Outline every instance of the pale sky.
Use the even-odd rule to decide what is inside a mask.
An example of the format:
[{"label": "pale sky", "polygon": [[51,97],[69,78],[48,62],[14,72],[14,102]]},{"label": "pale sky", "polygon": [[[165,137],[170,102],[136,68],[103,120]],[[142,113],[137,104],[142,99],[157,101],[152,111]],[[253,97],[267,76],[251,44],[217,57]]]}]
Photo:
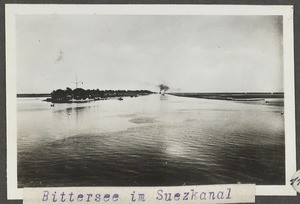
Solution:
[{"label": "pale sky", "polygon": [[72,84],[76,77],[84,83],[79,87],[87,89],[147,89],[153,91],[159,91],[158,85],[162,83],[170,86],[170,92],[220,92],[283,91],[282,18],[278,16],[139,16],[121,15],[117,16],[107,15],[18,15],[16,19],[17,86],[18,93],[49,93],[54,89],[70,87],[74,89],[76,84]]}]

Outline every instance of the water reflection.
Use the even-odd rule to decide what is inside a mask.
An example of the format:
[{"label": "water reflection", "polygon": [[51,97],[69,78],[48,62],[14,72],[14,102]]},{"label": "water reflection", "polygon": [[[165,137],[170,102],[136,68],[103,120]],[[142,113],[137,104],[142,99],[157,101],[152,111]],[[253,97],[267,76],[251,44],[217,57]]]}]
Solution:
[{"label": "water reflection", "polygon": [[[89,186],[164,185],[184,185],[227,183],[249,183],[277,185],[284,184],[284,117],[280,114],[282,107],[263,106],[255,104],[246,104],[227,101],[216,101],[168,96],[153,95],[120,101],[103,101],[91,103],[86,106],[71,106],[65,105],[57,106],[53,109],[46,107],[41,103],[32,102],[30,109],[34,105],[47,110],[45,111],[18,111],[18,187],[31,186]],[[24,108],[24,104],[19,104]]]},{"label": "water reflection", "polygon": [[168,100],[168,95],[160,95],[160,100],[163,101]]}]

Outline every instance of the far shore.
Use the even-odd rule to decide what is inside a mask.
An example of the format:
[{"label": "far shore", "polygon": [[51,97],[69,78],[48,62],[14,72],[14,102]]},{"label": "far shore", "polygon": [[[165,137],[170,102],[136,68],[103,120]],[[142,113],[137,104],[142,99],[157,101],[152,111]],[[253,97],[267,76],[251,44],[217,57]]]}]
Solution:
[{"label": "far shore", "polygon": [[[190,92],[192,93],[174,93],[164,93],[167,95],[171,95],[181,97],[185,97],[198,98],[216,100],[224,100],[240,102],[249,103],[256,103],[269,105],[284,106],[284,92],[251,92],[247,93],[247,92],[242,93],[240,92],[236,92],[202,93]],[[17,94],[17,98],[30,98],[48,97],[44,101],[48,102],[57,103],[85,103],[93,101],[104,100],[115,98],[122,100],[123,97],[135,97],[152,94],[158,94],[155,92],[140,92],[138,93],[134,91],[132,92],[123,92],[104,95],[101,97],[82,98],[78,99],[74,98],[56,100],[52,99],[50,93],[24,94]]]},{"label": "far shore", "polygon": [[26,93],[24,94],[17,94],[17,98],[29,98],[33,97],[31,98],[46,97],[51,97],[51,94],[49,93],[28,93],[30,94]]},{"label": "far shore", "polygon": [[77,88],[73,90],[72,89],[67,87],[65,90],[59,89],[55,90],[49,94],[17,94],[17,97],[32,97],[36,98],[41,97],[46,97],[48,98],[42,101],[54,103],[86,103],[99,100],[106,100],[109,98],[117,98],[117,99],[122,101],[124,96],[125,97],[131,97],[131,98],[145,95],[156,94],[156,92],[154,92],[147,90],[110,90],[88,89],[86,90],[81,88]]},{"label": "far shore", "polygon": [[254,92],[246,93],[248,92],[240,93],[229,92],[225,93],[167,93],[170,95],[182,97],[202,98],[203,99],[221,100],[225,100],[241,102],[251,102],[269,105],[284,106],[284,93],[282,92]]}]

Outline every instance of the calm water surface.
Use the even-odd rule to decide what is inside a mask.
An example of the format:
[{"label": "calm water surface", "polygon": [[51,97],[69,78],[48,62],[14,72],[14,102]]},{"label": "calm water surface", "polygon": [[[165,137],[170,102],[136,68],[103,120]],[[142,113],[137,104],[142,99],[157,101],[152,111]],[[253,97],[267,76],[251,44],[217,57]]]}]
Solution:
[{"label": "calm water surface", "polygon": [[230,183],[255,183],[261,185],[276,185],[285,183],[284,125],[283,107],[225,101],[178,97],[172,96],[151,95],[135,98],[124,98],[123,102],[114,99],[83,104],[57,104],[52,108],[49,103],[33,98],[18,98],[18,187],[53,186],[125,186],[184,185]]}]

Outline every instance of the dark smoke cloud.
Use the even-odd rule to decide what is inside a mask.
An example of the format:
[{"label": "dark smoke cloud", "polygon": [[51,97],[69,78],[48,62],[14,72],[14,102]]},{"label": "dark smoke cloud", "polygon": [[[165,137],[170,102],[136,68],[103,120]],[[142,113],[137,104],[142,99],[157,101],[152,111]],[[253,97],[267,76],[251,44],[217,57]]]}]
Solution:
[{"label": "dark smoke cloud", "polygon": [[161,84],[159,85],[160,91],[159,93],[161,94],[164,94],[169,88],[167,85]]}]

